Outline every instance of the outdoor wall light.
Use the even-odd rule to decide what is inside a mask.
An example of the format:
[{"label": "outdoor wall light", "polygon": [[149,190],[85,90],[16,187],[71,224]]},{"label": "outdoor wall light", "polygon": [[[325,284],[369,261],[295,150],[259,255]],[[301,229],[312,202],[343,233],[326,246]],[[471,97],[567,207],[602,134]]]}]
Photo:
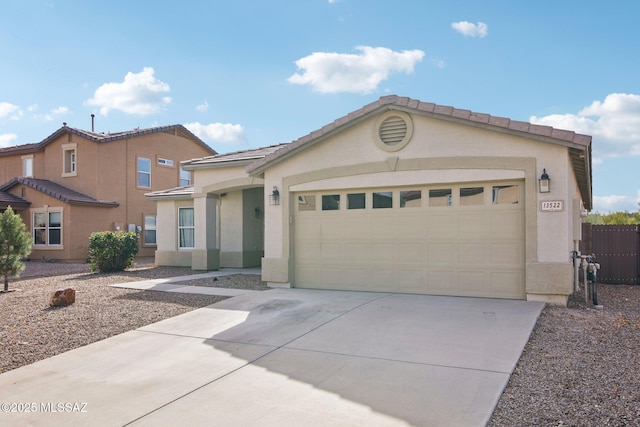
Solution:
[{"label": "outdoor wall light", "polygon": [[269,197],[270,206],[271,205],[279,205],[280,203],[280,195],[278,190],[276,186],[274,186],[273,189],[272,193]]},{"label": "outdoor wall light", "polygon": [[546,169],[543,169],[543,172],[539,180],[539,192],[542,193],[549,193],[550,191],[550,180],[549,176],[546,172]]}]

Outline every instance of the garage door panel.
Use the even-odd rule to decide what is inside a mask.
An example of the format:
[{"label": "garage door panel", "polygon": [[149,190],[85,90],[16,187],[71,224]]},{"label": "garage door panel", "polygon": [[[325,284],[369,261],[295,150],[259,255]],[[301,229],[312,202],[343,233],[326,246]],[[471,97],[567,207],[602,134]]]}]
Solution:
[{"label": "garage door panel", "polygon": [[[368,202],[363,209],[347,209],[343,206],[333,211],[314,210],[295,213],[293,231],[293,251],[294,269],[293,286],[300,287],[334,289],[508,298],[524,299],[525,240],[523,204],[512,204],[458,206],[455,197],[451,206],[430,207],[428,198],[423,198],[421,206],[373,209]],[[497,183],[485,184],[485,195],[489,189]],[[366,191],[369,202],[375,189]],[[423,189],[421,194],[428,194],[429,189]],[[454,195],[459,190],[453,185]]]},{"label": "garage door panel", "polygon": [[358,243],[360,242],[353,243],[349,242],[345,244],[345,261],[347,265],[370,265],[372,260],[371,249],[371,245],[368,243]]},{"label": "garage door panel", "polygon": [[489,264],[490,260],[490,243],[482,241],[483,242],[467,242],[458,244],[459,258],[459,262],[462,268],[466,266],[477,266],[475,265],[485,266]]},{"label": "garage door panel", "polygon": [[432,266],[455,265],[459,265],[458,255],[459,255],[457,243],[445,242],[428,243],[427,259],[427,263]]}]

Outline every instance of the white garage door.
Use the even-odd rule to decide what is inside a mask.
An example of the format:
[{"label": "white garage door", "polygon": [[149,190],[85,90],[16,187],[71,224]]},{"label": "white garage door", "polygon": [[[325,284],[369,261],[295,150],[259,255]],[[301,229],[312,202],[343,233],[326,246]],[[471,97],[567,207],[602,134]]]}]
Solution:
[{"label": "white garage door", "polygon": [[410,188],[345,190],[297,193],[293,233],[294,287],[449,295],[523,299],[525,295],[524,284],[525,243],[523,182],[501,182],[461,185],[414,186]]}]

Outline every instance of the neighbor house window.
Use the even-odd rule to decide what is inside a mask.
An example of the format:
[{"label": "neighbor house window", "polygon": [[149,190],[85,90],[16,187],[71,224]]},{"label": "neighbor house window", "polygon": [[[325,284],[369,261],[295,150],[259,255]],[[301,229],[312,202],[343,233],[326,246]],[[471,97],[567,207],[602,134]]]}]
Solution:
[{"label": "neighbor house window", "polygon": [[33,245],[36,246],[60,246],[62,243],[62,211],[37,211],[33,213],[32,221]]},{"label": "neighbor house window", "polygon": [[23,168],[23,172],[22,176],[25,177],[33,177],[33,157],[32,155],[30,156],[23,156],[22,159]]},{"label": "neighbor house window", "polygon": [[179,244],[179,248],[186,249],[190,248],[194,248],[195,244],[195,234],[194,213],[194,209],[191,207],[187,208],[179,208],[178,213],[179,219],[178,224]]},{"label": "neighbor house window", "polygon": [[77,172],[77,144],[73,143],[74,144],[65,144],[62,146],[63,154],[63,172],[62,176],[76,176]]},{"label": "neighbor house window", "polygon": [[139,157],[137,161],[137,179],[138,187],[151,188],[151,160],[147,158]]},{"label": "neighbor house window", "polygon": [[158,158],[157,161],[159,165],[170,166],[174,166],[174,161],[169,159],[162,158]]},{"label": "neighbor house window", "polygon": [[144,215],[144,239],[143,241],[145,245],[156,245],[157,243],[156,237],[157,229],[157,217],[154,215]]},{"label": "neighbor house window", "polygon": [[187,186],[191,185],[191,171],[184,170],[180,167],[179,186]]}]

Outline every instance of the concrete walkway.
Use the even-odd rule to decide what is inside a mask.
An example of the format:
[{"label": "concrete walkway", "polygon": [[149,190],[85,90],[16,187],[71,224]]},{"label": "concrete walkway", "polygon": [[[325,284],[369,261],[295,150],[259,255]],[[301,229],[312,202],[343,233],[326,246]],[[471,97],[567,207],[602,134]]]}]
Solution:
[{"label": "concrete walkway", "polygon": [[194,286],[180,285],[180,282],[238,274],[248,274],[261,275],[261,270],[259,266],[254,268],[225,268],[215,271],[197,274],[169,278],[153,279],[109,285],[113,287],[131,289],[198,294],[233,297],[259,291],[244,289],[223,288],[217,287]]},{"label": "concrete walkway", "polygon": [[488,421],[544,305],[521,301],[360,292],[275,289],[242,295],[147,326],[0,375],[1,426],[73,426],[299,426],[483,426]]}]

